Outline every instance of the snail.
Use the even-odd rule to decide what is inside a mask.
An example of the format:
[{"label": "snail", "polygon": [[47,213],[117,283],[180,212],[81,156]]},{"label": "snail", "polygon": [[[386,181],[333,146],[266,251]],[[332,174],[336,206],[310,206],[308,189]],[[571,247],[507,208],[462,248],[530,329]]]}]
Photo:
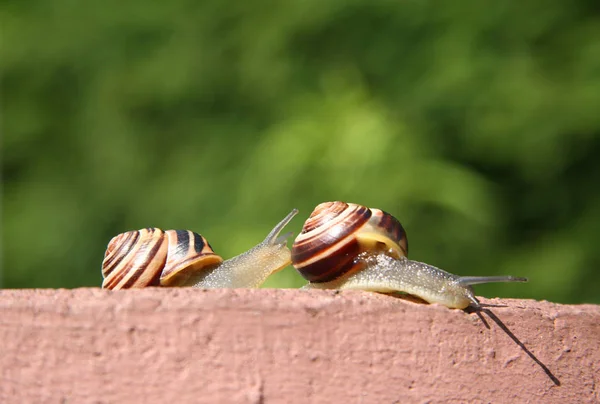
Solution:
[{"label": "snail", "polygon": [[438,303],[451,308],[464,309],[471,305],[478,308],[480,304],[473,292],[472,285],[493,282],[527,282],[527,278],[508,276],[492,276],[486,277],[472,276],[460,277],[428,264],[408,259],[408,244],[406,232],[399,221],[389,213],[356,204],[336,201],[319,204],[306,221],[301,232],[294,241],[292,248],[292,264],[309,283],[303,288],[314,289],[355,289],[386,293],[399,292],[414,296],[429,303]]},{"label": "snail", "polygon": [[294,208],[283,220],[276,225],[262,242],[246,252],[225,261],[215,253],[209,243],[203,236],[188,230],[163,230],[156,228],[148,228],[119,234],[111,239],[106,250],[102,266],[103,282],[102,287],[108,289],[142,288],[149,286],[192,286],[202,288],[252,288],[260,286],[268,276],[288,266],[291,261],[287,240],[293,233],[279,235],[284,228],[299,211]]}]

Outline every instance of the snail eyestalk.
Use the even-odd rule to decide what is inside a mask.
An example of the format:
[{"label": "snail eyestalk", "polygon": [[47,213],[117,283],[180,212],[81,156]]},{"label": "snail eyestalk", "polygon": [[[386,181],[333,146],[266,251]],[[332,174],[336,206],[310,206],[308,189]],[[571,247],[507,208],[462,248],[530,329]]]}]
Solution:
[{"label": "snail eyestalk", "polygon": [[293,218],[299,211],[294,208],[284,219],[275,226],[267,236],[263,242],[265,244],[281,244],[286,242],[293,234],[293,232],[288,232],[282,235],[279,235],[283,229]]},{"label": "snail eyestalk", "polygon": [[460,277],[458,280],[459,283],[466,286],[469,285],[483,284],[488,283],[511,282],[519,282],[524,283],[528,282],[528,278],[523,277],[505,276],[485,276],[481,277],[471,276],[464,277]]}]

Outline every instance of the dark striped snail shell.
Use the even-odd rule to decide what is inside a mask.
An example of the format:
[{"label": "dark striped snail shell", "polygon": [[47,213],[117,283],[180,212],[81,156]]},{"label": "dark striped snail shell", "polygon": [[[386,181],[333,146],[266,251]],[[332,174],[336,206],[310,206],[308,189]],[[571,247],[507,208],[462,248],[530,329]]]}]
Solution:
[{"label": "dark striped snail shell", "polygon": [[194,274],[206,268],[210,268],[223,262],[222,258],[216,254],[206,239],[197,233],[187,230],[170,230],[164,231],[157,228],[147,228],[120,234],[112,238],[108,245],[102,267],[103,281],[103,288],[112,289],[139,288],[149,286],[181,286]]},{"label": "dark striped snail shell", "polygon": [[406,233],[398,220],[386,212],[356,204],[336,201],[324,203],[317,206],[305,223],[292,248],[292,264],[309,283],[303,288],[316,289],[353,289],[387,293],[399,292],[415,296],[426,302],[442,304],[450,308],[463,309],[471,305],[479,308],[479,303],[475,296],[471,285],[493,282],[527,282],[526,278],[507,276],[488,276],[460,277],[428,264],[407,259],[408,245]]},{"label": "dark striped snail shell", "polygon": [[258,287],[273,273],[278,271],[289,265],[291,261],[287,240],[292,234],[278,235],[298,211],[295,209],[276,225],[262,242],[246,252],[225,261],[215,253],[206,239],[197,233],[187,230],[163,230],[156,228],[147,228],[120,234],[112,238],[107,247],[102,266],[103,283],[102,287],[108,289],[117,289],[140,288],[151,286],[173,287],[178,286],[192,286],[206,288],[239,287]]},{"label": "dark striped snail shell", "polygon": [[301,232],[293,243],[292,252],[292,263],[302,276],[310,282],[318,283],[331,281],[345,274],[350,273],[359,269],[361,263],[354,259],[362,252],[368,251],[375,252],[385,252],[391,256],[397,258],[408,255],[408,243],[406,233],[401,224],[395,217],[379,209],[372,209],[356,204],[336,201],[322,203],[317,206],[305,223]]}]

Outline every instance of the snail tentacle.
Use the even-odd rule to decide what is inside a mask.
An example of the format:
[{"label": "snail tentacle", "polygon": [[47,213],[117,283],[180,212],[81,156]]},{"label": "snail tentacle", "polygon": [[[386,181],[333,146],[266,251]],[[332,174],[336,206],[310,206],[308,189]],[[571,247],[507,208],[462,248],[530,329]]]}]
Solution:
[{"label": "snail tentacle", "polygon": [[464,285],[472,285],[489,283],[502,282],[520,282],[524,283],[528,282],[528,278],[524,277],[517,277],[508,275],[510,276],[481,276],[483,277],[474,276],[460,277],[458,282]]},{"label": "snail tentacle", "polygon": [[293,218],[299,211],[295,207],[285,218],[274,227],[261,244],[286,244],[288,239],[293,236],[293,232],[288,232],[282,235],[279,235],[284,228]]}]

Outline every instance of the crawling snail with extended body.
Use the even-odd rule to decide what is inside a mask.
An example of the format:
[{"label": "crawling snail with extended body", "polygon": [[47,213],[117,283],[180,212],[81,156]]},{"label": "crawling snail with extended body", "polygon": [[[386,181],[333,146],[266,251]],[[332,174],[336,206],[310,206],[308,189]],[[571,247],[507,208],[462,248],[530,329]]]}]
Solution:
[{"label": "crawling snail with extended body", "polygon": [[274,228],[262,242],[246,252],[225,261],[215,253],[209,243],[203,236],[188,230],[163,230],[156,228],[149,228],[123,233],[112,238],[108,245],[102,265],[103,282],[102,287],[108,289],[142,288],[149,286],[193,286],[201,288],[251,288],[260,286],[268,276],[288,266],[291,262],[290,251],[287,245],[287,240],[292,234],[279,235],[283,229],[298,212],[295,208],[279,223]]},{"label": "crawling snail with extended body", "polygon": [[479,308],[479,303],[475,296],[471,285],[493,282],[527,282],[526,278],[507,276],[473,277],[461,277],[424,263],[407,259],[408,245],[406,233],[401,224],[395,217],[379,209],[372,209],[356,204],[337,201],[319,204],[306,221],[292,248],[292,263],[302,276],[310,282],[304,288],[329,289],[355,289],[387,293],[400,292],[415,296],[429,303],[439,303],[451,308],[463,309],[471,305]]}]

